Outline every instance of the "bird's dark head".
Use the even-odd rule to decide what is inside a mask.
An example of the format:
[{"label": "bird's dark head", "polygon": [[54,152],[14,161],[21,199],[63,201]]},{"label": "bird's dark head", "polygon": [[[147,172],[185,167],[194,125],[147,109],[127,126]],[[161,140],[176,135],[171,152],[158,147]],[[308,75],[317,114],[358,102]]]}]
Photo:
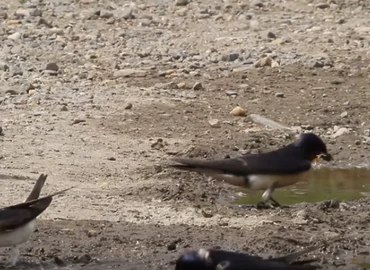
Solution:
[{"label": "bird's dark head", "polygon": [[175,270],[211,270],[212,268],[212,263],[209,256],[209,251],[208,251],[204,249],[200,249],[199,251],[192,251],[188,252],[183,255],[176,261],[176,265]]},{"label": "bird's dark head", "polygon": [[318,136],[313,133],[303,133],[295,143],[295,145],[304,150],[307,154],[311,161],[318,161],[321,159],[323,159],[327,161],[331,161],[333,159],[331,155],[331,154],[328,153],[327,148],[324,142]]}]

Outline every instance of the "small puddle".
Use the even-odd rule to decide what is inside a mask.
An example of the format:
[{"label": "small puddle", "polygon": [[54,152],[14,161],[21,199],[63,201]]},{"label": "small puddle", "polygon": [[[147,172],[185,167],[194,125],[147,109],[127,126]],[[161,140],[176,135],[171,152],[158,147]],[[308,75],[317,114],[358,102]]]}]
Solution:
[{"label": "small puddle", "polygon": [[[292,186],[275,190],[273,196],[278,202],[284,205],[289,205],[304,202],[308,202],[310,203],[328,200],[345,200],[358,199],[363,197],[370,196],[370,169],[366,168],[334,169],[326,168],[321,168],[310,171],[308,181],[304,182],[300,182]],[[243,189],[242,192],[246,195],[234,201],[235,204],[255,204],[261,201],[261,196],[263,192],[255,192]]]},{"label": "small puddle", "polygon": [[364,269],[370,269],[370,260],[368,252],[366,252],[366,255],[358,255],[353,258],[352,263],[353,263],[363,268]]}]

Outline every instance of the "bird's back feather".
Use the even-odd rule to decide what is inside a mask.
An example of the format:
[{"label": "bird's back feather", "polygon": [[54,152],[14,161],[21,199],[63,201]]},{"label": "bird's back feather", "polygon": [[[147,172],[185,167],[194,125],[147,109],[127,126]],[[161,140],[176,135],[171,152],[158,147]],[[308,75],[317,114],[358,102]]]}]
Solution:
[{"label": "bird's back feather", "polygon": [[174,164],[169,166],[179,169],[196,171],[200,172],[210,170],[221,173],[245,176],[252,174],[257,174],[261,175],[266,174],[294,174],[306,171],[311,168],[311,161],[306,159],[304,154],[301,153],[300,149],[293,144],[291,144],[283,148],[270,152],[265,153],[244,155],[236,158],[219,160],[207,160],[189,159],[177,158],[172,160],[180,164]]}]

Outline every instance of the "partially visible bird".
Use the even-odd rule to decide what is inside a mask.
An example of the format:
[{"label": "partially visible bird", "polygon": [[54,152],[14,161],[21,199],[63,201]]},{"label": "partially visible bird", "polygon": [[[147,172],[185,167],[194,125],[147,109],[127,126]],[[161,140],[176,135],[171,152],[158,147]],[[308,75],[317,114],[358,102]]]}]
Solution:
[{"label": "partially visible bird", "polygon": [[254,190],[265,190],[262,196],[263,200],[260,204],[264,204],[269,203],[273,206],[281,206],[278,202],[271,197],[274,189],[289,186],[305,179],[313,161],[317,161],[321,159],[328,161],[332,161],[332,156],[328,152],[325,143],[316,135],[312,133],[302,133],[296,141],[282,148],[269,152],[243,155],[235,158],[218,160],[204,160],[176,158],[172,160],[178,163],[169,166],[179,169],[193,171],[206,174],[218,180],[227,182],[232,185],[245,187]]},{"label": "partially visible bird", "polygon": [[317,260],[295,261],[304,254],[315,250],[323,246],[315,246],[302,251],[290,254],[286,256],[268,259],[263,258],[258,256],[254,256],[243,253],[212,249],[201,249],[197,251],[190,251],[182,255],[176,262],[175,270],[250,270],[314,270],[319,268],[318,266],[311,264],[311,263]]},{"label": "partially visible bird", "polygon": [[17,263],[19,256],[19,245],[27,241],[36,228],[36,219],[50,204],[54,196],[65,192],[73,187],[68,188],[44,197],[39,198],[40,193],[47,177],[47,175],[41,174],[34,187],[25,202],[0,209],[0,247],[11,247],[11,252],[10,250],[11,257],[7,267],[12,267]]}]

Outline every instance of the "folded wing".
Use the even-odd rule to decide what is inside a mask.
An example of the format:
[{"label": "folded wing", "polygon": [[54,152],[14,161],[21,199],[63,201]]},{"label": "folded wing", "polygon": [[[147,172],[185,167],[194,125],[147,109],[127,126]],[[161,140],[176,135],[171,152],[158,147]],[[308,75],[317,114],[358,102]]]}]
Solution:
[{"label": "folded wing", "polygon": [[196,171],[201,172],[212,171],[226,174],[230,174],[242,176],[253,174],[292,174],[301,172],[311,169],[311,162],[307,160],[296,157],[296,158],[289,156],[277,156],[270,153],[265,154],[254,154],[242,156],[237,158],[220,160],[208,160],[186,159],[174,159],[172,160],[180,164],[169,165],[172,167],[180,169]]},{"label": "folded wing", "polygon": [[40,199],[8,207],[0,209],[0,231],[7,231],[16,229],[28,223],[34,219],[42,213],[50,204],[52,200],[52,197],[45,197]]}]

